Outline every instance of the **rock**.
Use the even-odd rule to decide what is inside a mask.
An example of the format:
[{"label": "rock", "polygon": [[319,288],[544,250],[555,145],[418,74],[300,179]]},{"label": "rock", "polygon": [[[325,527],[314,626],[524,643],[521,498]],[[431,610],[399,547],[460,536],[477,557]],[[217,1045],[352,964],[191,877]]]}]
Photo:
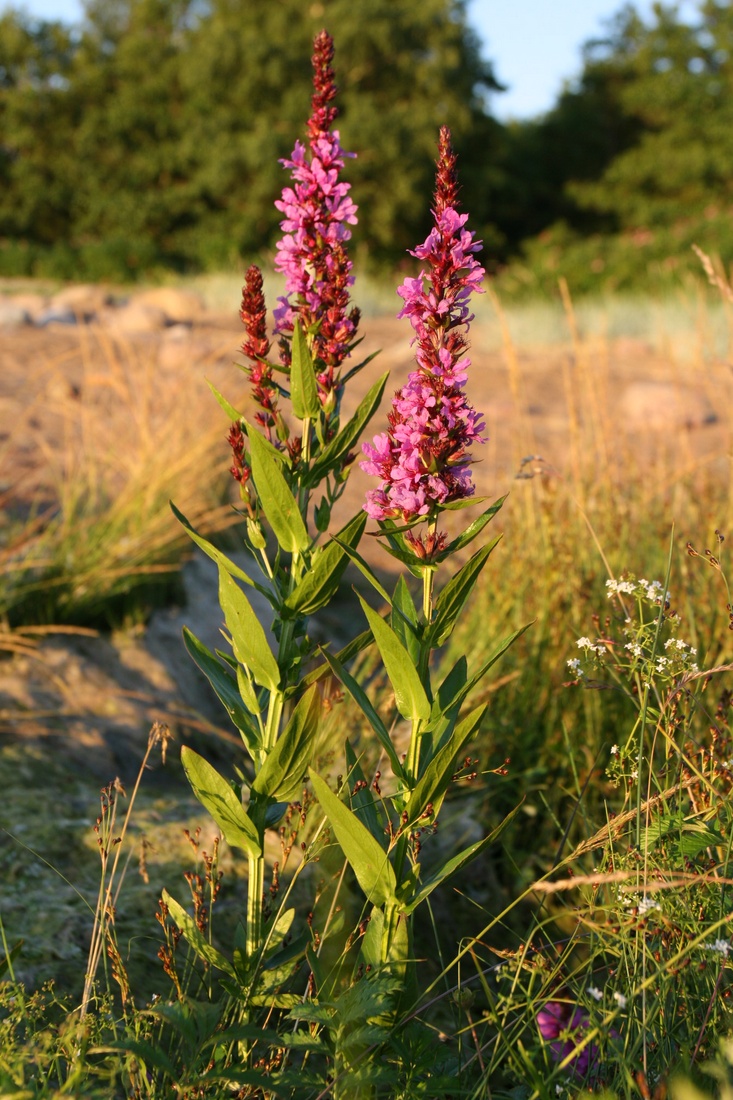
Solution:
[{"label": "rock", "polygon": [[122,334],[156,332],[165,328],[168,322],[167,315],[161,309],[141,304],[134,300],[128,304],[115,309],[106,309],[98,315],[98,320],[114,333]]},{"label": "rock", "polygon": [[52,305],[38,314],[35,319],[35,324],[39,327],[46,327],[50,325],[76,325],[79,319],[79,315],[73,310],[69,308],[57,307]]},{"label": "rock", "polygon": [[101,287],[93,285],[76,285],[67,287],[58,292],[52,297],[50,305],[54,309],[71,311],[81,319],[88,319],[95,315],[112,301],[110,292]]},{"label": "rock", "polygon": [[204,302],[200,295],[192,291],[171,287],[159,287],[136,292],[131,301],[135,304],[160,310],[164,313],[170,322],[182,322],[189,321],[200,316],[204,311]]},{"label": "rock", "polygon": [[700,391],[670,383],[646,380],[635,382],[626,387],[621,396],[620,406],[622,415],[627,427],[635,429],[672,430],[682,428],[695,428],[716,422],[718,418],[706,396]]},{"label": "rock", "polygon": [[10,299],[11,300],[0,300],[0,328],[11,328],[24,326],[32,323],[30,313]]}]

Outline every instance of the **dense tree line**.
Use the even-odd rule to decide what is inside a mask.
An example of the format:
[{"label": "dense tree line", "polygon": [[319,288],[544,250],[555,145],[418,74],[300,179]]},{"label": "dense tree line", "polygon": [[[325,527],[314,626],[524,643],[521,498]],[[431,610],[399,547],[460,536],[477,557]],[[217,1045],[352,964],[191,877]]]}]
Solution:
[{"label": "dense tree line", "polygon": [[724,245],[729,214],[733,131],[733,11],[730,1],[703,0],[694,26],[682,22],[674,8],[658,5],[647,23],[629,6],[620,12],[602,39],[586,44],[581,73],[544,118],[503,126],[489,112],[498,84],[466,19],[465,0],[268,0],[89,0],[81,27],[35,21],[15,10],[0,16],[0,273],[42,273],[117,278],[163,267],[185,270],[230,266],[273,246],[279,218],[273,204],[286,178],[278,163],[303,133],[310,86],[310,43],[315,32],[326,25],[336,41],[342,143],[358,154],[347,170],[363,215],[355,237],[357,250],[372,261],[394,264],[425,231],[436,135],[442,122],[450,125],[461,160],[464,203],[487,244],[490,261],[499,266],[522,252],[540,265],[547,240],[573,247],[648,234],[664,249],[667,233],[698,223]]}]

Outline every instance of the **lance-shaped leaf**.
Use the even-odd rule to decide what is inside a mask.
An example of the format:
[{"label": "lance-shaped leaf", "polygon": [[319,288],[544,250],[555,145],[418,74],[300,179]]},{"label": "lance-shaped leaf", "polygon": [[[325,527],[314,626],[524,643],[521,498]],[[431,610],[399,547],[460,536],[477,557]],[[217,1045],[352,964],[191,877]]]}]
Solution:
[{"label": "lance-shaped leaf", "polygon": [[384,834],[384,824],[378,812],[375,800],[355,752],[348,738],[345,743],[346,762],[348,769],[348,782],[352,792],[357,788],[351,795],[351,807],[356,816],[365,824],[374,838],[380,841]]},{"label": "lance-shaped leaf", "polygon": [[437,815],[448,787],[452,780],[458,756],[468,742],[476,733],[488,707],[484,704],[473,711],[457,726],[449,741],[439,750],[428,764],[410,795],[406,808],[408,816],[407,825],[417,821],[430,806],[433,819]]},{"label": "lance-shaped leaf", "polygon": [[180,752],[184,769],[195,796],[209,812],[221,830],[225,840],[232,847],[237,847],[246,851],[251,858],[259,858],[262,854],[261,844],[256,828],[244,809],[238,796],[224,778],[203,758],[185,745]]},{"label": "lance-shaped leaf", "polygon": [[289,722],[265,760],[252,785],[252,792],[264,798],[287,803],[299,794],[313,754],[321,707],[319,689],[314,685],[301,699],[293,712]]},{"label": "lance-shaped leaf", "polygon": [[377,907],[395,901],[396,883],[395,874],[386,852],[369,831],[330,789],[326,783],[311,768],[310,776],[319,803],[330,823],[337,840],[358,881],[368,900]]},{"label": "lance-shaped leaf", "polygon": [[245,595],[233,579],[219,566],[219,595],[227,626],[231,635],[233,651],[237,660],[249,669],[256,682],[272,691],[276,691],[280,681],[280,671],[276,659],[271,650],[263,627]]},{"label": "lance-shaped leaf", "polygon": [[446,702],[444,709],[436,712],[434,707],[427,729],[431,730],[440,727],[446,713],[462,705],[468,695],[481,680],[489,670],[511,646],[533,623],[528,624],[504,638],[480,666],[458,689],[451,702]]},{"label": "lance-shaped leaf", "polygon": [[270,453],[268,444],[257,430],[248,426],[248,434],[252,464],[252,472],[261,506],[280,546],[284,551],[292,553],[305,551],[309,544],[309,537],[295,498],[292,494],[278,462]]},{"label": "lance-shaped leaf", "polygon": [[167,906],[172,918],[198,956],[209,964],[235,978],[236,973],[231,963],[217,950],[209,943],[196,925],[195,921],[177,901],[164,889],[162,893],[163,900]]},{"label": "lance-shaped leaf", "polygon": [[357,545],[363,533],[367,519],[366,513],[360,512],[338,533],[337,540],[333,540],[328,544],[296,588],[285,600],[285,607],[294,614],[310,615],[327,604],[337,590],[349,559],[344,549],[344,545],[351,546]]},{"label": "lance-shaped leaf", "polygon": [[333,539],[341,544],[344,551],[381,597],[389,604],[391,604],[391,600],[386,590],[381,583],[372,569],[365,560],[355,548],[340,542],[340,538],[337,534]]},{"label": "lance-shaped leaf", "polygon": [[418,662],[420,650],[420,644],[417,612],[403,575],[400,574],[392,597],[391,626],[408,652],[414,664]]},{"label": "lance-shaped leaf", "polygon": [[430,715],[431,706],[415,666],[408,652],[390,626],[360,596],[359,598],[381,655],[395,695],[395,701],[400,714],[405,718],[412,720],[420,719],[427,720]]},{"label": "lance-shaped leaf", "polygon": [[218,390],[209,380],[208,385],[215,398],[230,420],[235,421],[244,419],[241,415]]},{"label": "lance-shaped leaf", "polygon": [[321,650],[332,671],[350,693],[373,728],[391,764],[395,776],[404,781],[404,770],[385,726],[362,687],[356,680],[345,668],[336,656],[330,654],[325,650]]},{"label": "lance-shaped leaf", "polygon": [[442,864],[423,880],[417,892],[402,905],[402,911],[407,914],[411,913],[440,885],[459,872],[498,839],[499,836],[514,817],[520,808],[521,802],[486,838],[473,844]]},{"label": "lance-shaped leaf", "polygon": [[318,395],[318,387],[311,354],[300,322],[295,323],[292,339],[292,355],[290,376],[291,386],[291,402],[294,415],[300,419],[316,419],[321,411],[321,406]]},{"label": "lance-shaped leaf", "polygon": [[258,587],[264,594],[268,595],[267,591],[260,586],[256,585],[243,569],[234,563],[196,531],[187,519],[173,503],[169,502],[173,514],[185,529],[192,540],[202,550],[219,566],[232,576],[251,586]]},{"label": "lance-shaped leaf", "polygon": [[234,678],[220,663],[204,644],[197,639],[185,625],[183,631],[184,644],[190,655],[209,681],[214,690],[226,709],[233,723],[240,731],[249,752],[253,757],[259,746],[259,732],[244,707]]},{"label": "lance-shaped leaf", "polygon": [[470,544],[498,512],[502,507],[506,497],[502,497],[493,504],[478,517],[458,536],[449,543],[437,559],[441,561],[446,557]]},{"label": "lance-shaped leaf", "polygon": [[429,642],[432,647],[442,646],[447,640],[452,632],[459,615],[467,600],[490,554],[502,537],[498,535],[494,540],[474,554],[445,586],[438,596],[435,605],[435,616],[428,633]]},{"label": "lance-shaped leaf", "polygon": [[[338,652],[335,659],[344,664],[349,661],[373,643],[373,637],[371,631],[367,629],[361,633]],[[326,661],[304,676],[301,682],[302,687],[307,687],[322,680],[333,671],[330,665]],[[321,652],[325,655],[325,647]]]},{"label": "lance-shaped leaf", "polygon": [[311,467],[308,476],[308,484],[316,484],[328,473],[341,458],[348,454],[352,447],[358,440],[364,428],[379,407],[389,372],[387,372],[371,387],[359,404],[354,414],[340,432],[327,445]]}]

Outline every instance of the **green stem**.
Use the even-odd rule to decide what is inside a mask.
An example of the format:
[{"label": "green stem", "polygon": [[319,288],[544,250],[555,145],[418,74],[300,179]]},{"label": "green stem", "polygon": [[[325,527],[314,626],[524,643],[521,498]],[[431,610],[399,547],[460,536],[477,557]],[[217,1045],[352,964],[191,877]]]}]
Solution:
[{"label": "green stem", "polygon": [[249,856],[248,865],[248,889],[246,935],[246,950],[248,960],[252,960],[261,949],[262,941],[262,900],[264,892],[265,862],[263,854],[257,857]]}]

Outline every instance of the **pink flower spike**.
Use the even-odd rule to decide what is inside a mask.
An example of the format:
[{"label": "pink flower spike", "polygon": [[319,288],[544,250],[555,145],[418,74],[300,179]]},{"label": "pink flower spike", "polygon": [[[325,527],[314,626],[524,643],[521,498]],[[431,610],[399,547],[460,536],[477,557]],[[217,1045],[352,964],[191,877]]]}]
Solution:
[{"label": "pink flower spike", "polygon": [[470,362],[465,355],[468,345],[466,335],[471,318],[467,304],[473,291],[480,292],[484,270],[473,256],[482,246],[465,227],[468,216],[456,210],[457,181],[449,131],[444,126],[440,133],[433,226],[425,242],[411,253],[426,265],[416,278],[407,277],[397,291],[405,303],[398,316],[408,318],[415,333],[417,368],[393,400],[388,434],[362,446],[368,460],[361,463],[362,470],[383,480],[379,489],[368,492],[365,510],[376,520],[397,519],[406,522],[435,517],[446,504],[474,495],[469,447],[483,441],[484,420],[469,403],[462,388]]},{"label": "pink flower spike", "polygon": [[299,320],[312,342],[312,352],[325,370],[316,366],[321,401],[327,412],[337,411],[342,387],[339,380],[340,367],[351,351],[359,322],[359,310],[350,309],[349,289],[353,284],[352,265],[345,247],[352,234],[348,226],[356,223],[357,207],[349,196],[350,184],[339,178],[345,159],[354,156],[341,148],[339,131],[331,128],[338,112],[333,102],[336,92],[332,63],[334,50],[332,38],[323,30],[315,37],[312,62],[314,70],[311,118],[308,122],[308,147],[297,140],[291,158],[281,162],[291,170],[292,186],[286,186],[275,206],[284,215],[281,225],[284,235],[277,245],[275,268],[285,276],[285,293],[275,311],[275,332],[280,335],[281,360],[286,367],[290,361],[290,342],[295,324]]}]

